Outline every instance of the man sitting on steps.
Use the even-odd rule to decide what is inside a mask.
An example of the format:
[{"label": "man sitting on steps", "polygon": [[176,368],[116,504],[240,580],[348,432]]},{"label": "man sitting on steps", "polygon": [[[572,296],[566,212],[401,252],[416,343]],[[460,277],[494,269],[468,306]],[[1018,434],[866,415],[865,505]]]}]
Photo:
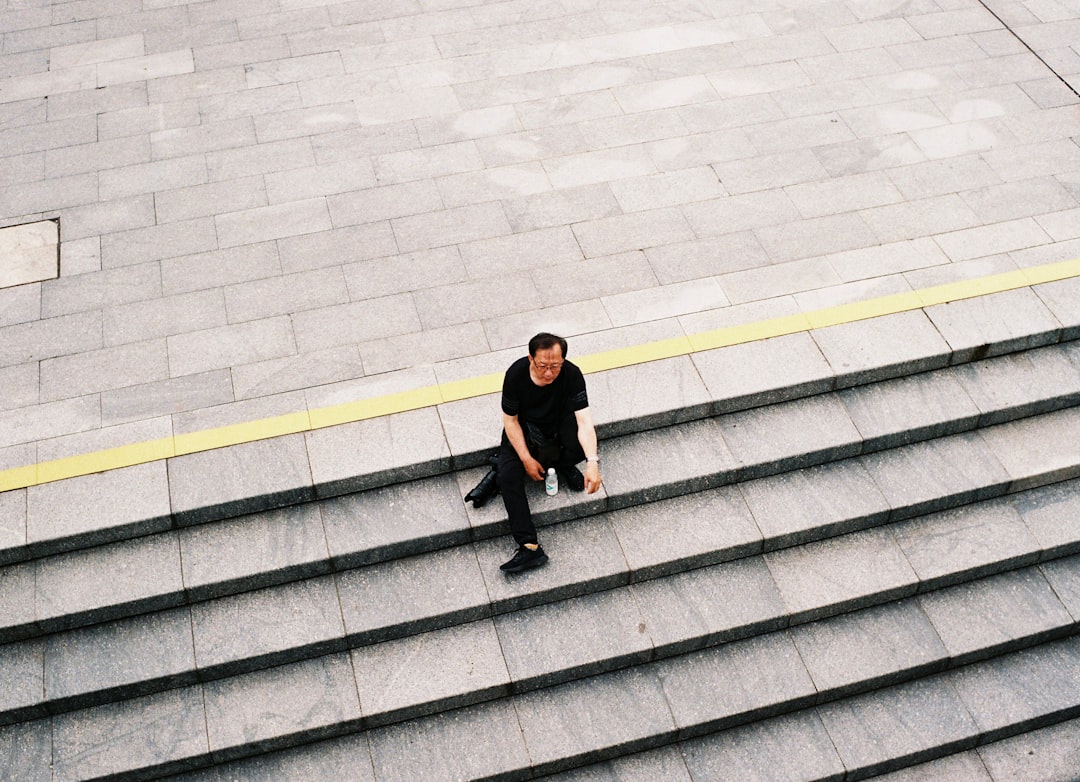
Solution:
[{"label": "man sitting on steps", "polygon": [[[547,468],[554,467],[562,483],[576,491],[596,492],[601,484],[595,428],[589,411],[585,381],[581,369],[566,359],[567,344],[565,339],[548,333],[539,333],[528,344],[529,355],[514,362],[505,373],[502,394],[503,432],[497,465],[499,484],[513,536],[519,547],[513,558],[500,567],[504,572],[518,572],[543,565],[549,558],[539,545],[526,494],[524,480],[526,476],[536,482],[544,479]],[[583,459],[587,462],[584,477],[575,465]]]}]

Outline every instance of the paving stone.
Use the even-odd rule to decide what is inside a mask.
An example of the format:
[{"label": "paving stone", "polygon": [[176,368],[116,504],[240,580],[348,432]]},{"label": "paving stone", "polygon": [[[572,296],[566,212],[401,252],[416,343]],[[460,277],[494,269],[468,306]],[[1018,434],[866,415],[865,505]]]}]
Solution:
[{"label": "paving stone", "polygon": [[168,378],[168,355],[163,338],[144,341],[71,355],[66,355],[40,362],[40,398],[44,402],[132,386],[136,383]]},{"label": "paving stone", "polygon": [[289,435],[175,457],[168,460],[169,484],[174,516],[178,524],[185,526],[230,516],[261,511],[312,499],[314,495],[305,440],[301,435]]},{"label": "paving stone", "polygon": [[823,699],[848,695],[943,670],[950,656],[918,602],[908,599],[793,627],[791,631],[796,647]]},{"label": "paving stone", "polygon": [[330,554],[338,568],[350,568],[465,543],[469,538],[469,523],[457,484],[451,476],[438,476],[329,499],[319,503]]},{"label": "paving stone", "polygon": [[236,401],[268,396],[351,380],[364,376],[363,363],[359,351],[355,345],[345,345],[233,367],[228,372],[232,380],[231,389]]},{"label": "paving stone", "polygon": [[588,382],[590,407],[599,435],[604,439],[641,430],[667,426],[704,417],[711,408],[709,394],[689,357],[682,356],[674,358],[624,367],[589,375]]},{"label": "paving stone", "polygon": [[1075,553],[1080,549],[1080,493],[1076,481],[1068,481],[1023,492],[1012,496],[1010,500],[1037,541],[1045,559]]},{"label": "paving stone", "polygon": [[606,520],[601,516],[555,525],[540,534],[541,543],[551,559],[544,567],[517,574],[505,574],[498,567],[513,555],[517,545],[509,537],[475,543],[474,547],[491,605],[496,613],[504,613],[539,604],[623,585],[628,582],[628,567],[617,538]]},{"label": "paving stone", "polygon": [[292,355],[297,352],[297,340],[294,336],[293,323],[287,315],[265,319],[216,327],[169,336],[167,340],[170,375],[175,377]]},{"label": "paving stone", "polygon": [[102,426],[106,428],[228,404],[234,401],[233,377],[229,370],[224,369],[125,387],[100,393]]},{"label": "paving stone", "polygon": [[[31,639],[26,641],[3,645],[0,650],[0,724],[42,717],[47,713],[43,704],[45,691],[44,682],[44,661],[43,643],[41,639]],[[12,756],[0,749],[0,754],[8,760]],[[4,746],[0,737],[0,748]]]},{"label": "paving stone", "polygon": [[604,296],[601,300],[612,324],[617,327],[684,315],[701,311],[726,307],[732,302],[714,277],[691,281]]},{"label": "paving stone", "polygon": [[1080,309],[1077,304],[1077,293],[1080,288],[1080,282],[1075,278],[1034,286],[1032,289],[1039,298],[1063,327],[1061,339],[1065,340],[1076,339],[1080,334]]},{"label": "paving stone", "polygon": [[948,752],[967,748],[975,744],[979,731],[962,698],[947,678],[940,676],[915,681],[818,707],[818,713],[849,774],[869,775],[886,772]]},{"label": "paving stone", "polygon": [[864,440],[864,453],[970,430],[980,421],[980,410],[967,394],[954,374],[934,372],[899,378],[844,390],[838,396]]},{"label": "paving stone", "polygon": [[1080,476],[1080,407],[1068,409],[981,430],[979,435],[992,455],[1003,465],[1010,478],[1009,491],[1015,491]]},{"label": "paving stone", "polygon": [[275,749],[348,731],[360,723],[361,711],[349,658],[345,652],[204,684],[207,723],[210,748],[216,761],[226,760],[261,750]]},{"label": "paving stone", "polygon": [[715,349],[694,354],[692,360],[715,401],[714,409],[718,414],[810,396],[831,390],[833,386],[833,371],[808,333],[799,333]]},{"label": "paving stone", "polygon": [[[811,704],[816,696],[816,691],[789,635],[784,630],[770,634],[727,644],[656,663],[654,667],[682,739],[798,709]],[[714,698],[704,699],[698,697],[704,691],[714,693]]]},{"label": "paving stone", "polygon": [[727,730],[719,733],[687,741],[682,744],[682,755],[694,779],[715,779],[728,778],[759,782],[781,782],[798,779],[838,781],[843,778],[844,768],[820,719],[812,709]]},{"label": "paving stone", "polygon": [[987,778],[998,781],[1042,778],[1046,779],[1057,778],[1066,779],[1073,774],[1080,763],[1080,721],[1074,719],[1062,723],[982,746],[977,749],[978,758],[988,773]]},{"label": "paving stone", "polygon": [[1018,729],[1031,730],[1075,715],[1080,677],[1080,658],[1075,637],[1020,651],[945,674],[955,687],[966,708],[973,716],[984,742],[1015,734]]},{"label": "paving stone", "polygon": [[374,782],[374,772],[371,766],[367,734],[360,733],[246,758],[215,766],[205,770],[170,777],[170,782],[256,782],[269,779],[335,779],[344,782]]},{"label": "paving stone", "polygon": [[645,432],[604,441],[603,481],[609,496],[609,508],[614,509],[657,500],[664,497],[696,491],[731,482],[739,465],[725,443],[720,425],[713,419],[685,423],[676,427]]},{"label": "paving stone", "polygon": [[1049,346],[988,360],[969,363],[955,368],[954,374],[966,393],[980,409],[979,426],[987,426],[1029,415],[1036,415],[1075,404],[1080,398],[1080,368],[1069,360],[1068,352],[1060,346]]},{"label": "paving stone", "polygon": [[230,285],[224,289],[225,304],[229,319],[233,323],[254,320],[346,303],[349,299],[344,277],[340,267],[330,267]]},{"label": "paving stone", "polygon": [[184,607],[48,636],[44,642],[44,694],[55,713],[104,702],[105,693],[111,701],[125,699],[195,682],[195,659],[189,610]]},{"label": "paving stone", "polygon": [[[261,242],[256,244],[163,260],[161,264],[162,292],[165,297],[194,291],[211,289],[239,281],[261,278],[279,273],[281,266],[276,245],[272,242]],[[241,332],[252,327],[244,327]],[[211,332],[216,335],[223,332]]]},{"label": "paving stone", "polygon": [[633,668],[528,693],[515,699],[514,705],[535,773],[548,773],[584,763],[649,748],[674,735],[675,725],[665,702],[665,693],[656,672],[647,668]]},{"label": "paving stone", "polygon": [[374,643],[465,622],[480,620],[490,615],[489,599],[474,552],[468,547],[458,547],[346,571],[336,576],[346,634],[351,645]]},{"label": "paving stone", "polygon": [[[179,547],[174,533],[167,533],[37,560],[34,565],[36,573],[35,608],[39,625],[43,631],[49,632],[134,614],[173,607],[184,601]],[[109,579],[100,578],[101,573],[110,573]]]},{"label": "paving stone", "polygon": [[352,651],[352,662],[366,725],[371,726],[386,724],[472,704],[508,694],[511,680],[494,625],[488,619],[359,648]]},{"label": "paving stone", "polygon": [[515,692],[524,692],[648,661],[653,653],[652,642],[633,595],[627,590],[608,590],[498,616],[493,622]]},{"label": "paving stone", "polygon": [[26,525],[27,507],[27,491],[23,489],[0,493],[0,565],[25,558],[27,537]]},{"label": "paving stone", "polygon": [[[403,780],[424,778],[435,768],[447,780],[466,780],[520,775],[530,765],[530,758],[514,706],[509,701],[501,700],[492,703],[456,710],[373,730],[369,735],[376,781]],[[469,751],[463,752],[462,747],[470,747]]]},{"label": "paving stone", "polygon": [[645,626],[659,655],[670,655],[778,629],[786,625],[786,609],[770,573],[761,558],[752,557],[707,568],[682,573],[633,585],[632,590],[640,608]]},{"label": "paving stone", "polygon": [[10,366],[62,355],[101,348],[101,316],[99,312],[85,312],[63,317],[50,318],[5,326],[0,331],[3,338],[3,345],[0,349],[0,366]]},{"label": "paving stone", "polygon": [[862,448],[862,438],[844,407],[835,396],[823,395],[730,414],[717,420],[724,440],[739,465],[741,477],[754,478],[858,455]]},{"label": "paving stone", "polygon": [[921,595],[917,601],[930,620],[956,665],[1049,639],[1072,628],[1074,621],[1040,571],[1035,568],[1027,568]]},{"label": "paving stone", "polygon": [[632,580],[643,580],[687,569],[739,558],[760,552],[762,536],[738,490],[732,486],[716,489],[616,511],[607,516],[630,567]]},{"label": "paving stone", "polygon": [[614,759],[601,763],[540,778],[545,782],[645,782],[661,779],[671,782],[692,782],[681,751],[677,746],[669,746]]},{"label": "paving stone", "polygon": [[952,364],[1058,342],[1062,326],[1032,290],[1023,288],[927,307],[924,311],[947,341],[954,352]]},{"label": "paving stone", "polygon": [[329,555],[320,509],[314,505],[299,505],[217,523],[184,528],[178,531],[185,588],[191,600],[200,600],[329,572]]},{"label": "paving stone", "polygon": [[31,563],[0,568],[0,586],[4,587],[0,593],[2,600],[0,604],[0,616],[2,620],[1,638],[6,641],[13,640],[33,634],[35,629],[35,565]]},{"label": "paving stone", "polygon": [[103,332],[105,345],[115,345],[162,337],[226,324],[226,315],[223,296],[219,290],[207,290],[131,303],[108,308],[103,311]]},{"label": "paving stone", "polygon": [[34,550],[42,553],[80,545],[91,545],[154,532],[169,528],[171,524],[167,477],[163,461],[150,463],[37,485],[29,488],[26,494],[26,522],[27,542]]},{"label": "paving stone", "polygon": [[880,528],[847,534],[840,537],[764,554],[764,559],[775,581],[793,622],[811,620],[911,595],[917,590],[918,577],[888,528]]},{"label": "paving stone", "polygon": [[449,467],[450,454],[435,408],[423,408],[309,432],[305,435],[310,461],[310,470],[319,496],[327,497],[417,478],[446,471]]},{"label": "paving stone", "polygon": [[893,526],[894,537],[919,577],[921,591],[1001,571],[1007,567],[1016,567],[1034,563],[1039,557],[1038,544],[1013,506],[1005,500],[997,499],[928,515]]},{"label": "paving stone", "polygon": [[813,330],[811,334],[821,351],[834,370],[838,389],[944,367],[949,361],[950,349],[933,324],[920,310],[900,313]]},{"label": "paving stone", "polygon": [[990,455],[977,434],[962,434],[859,457],[891,507],[891,520],[907,518],[1003,494],[1008,485],[1009,476],[999,461]]},{"label": "paving stone", "polygon": [[[541,301],[537,286],[527,271],[500,276],[486,276],[481,279],[415,291],[413,295],[422,328],[434,329],[476,320],[482,320],[540,309]],[[514,290],[517,296],[509,298],[505,295],[507,290]]]},{"label": "paving stone", "polygon": [[51,720],[46,719],[35,722],[25,722],[0,728],[0,754],[5,760],[5,772],[10,774],[15,778],[29,782],[51,782],[53,775],[52,763],[53,755],[52,727]]},{"label": "paving stone", "polygon": [[764,550],[778,549],[825,537],[877,526],[887,519],[890,506],[859,459],[850,459],[740,483],[739,489],[762,535]]},{"label": "paving stone", "polygon": [[201,687],[173,689],[161,693],[57,716],[53,718],[53,766],[54,780],[78,780],[119,773],[134,769],[160,774],[184,770],[208,755],[207,726]]},{"label": "paving stone", "polygon": [[1075,556],[1042,563],[1040,569],[1054,590],[1060,600],[1074,617],[1080,616],[1080,580],[1077,576],[1076,566],[1080,560]]},{"label": "paving stone", "polygon": [[501,392],[497,392],[441,404],[437,407],[455,467],[462,468],[479,464],[488,465],[487,459],[499,446],[501,434]]},{"label": "paving stone", "polygon": [[[344,631],[341,608],[333,576],[325,576],[221,598],[192,606],[191,615],[196,659],[201,676],[216,678],[239,672],[344,649]],[[237,634],[237,627],[243,626],[245,632]]]}]

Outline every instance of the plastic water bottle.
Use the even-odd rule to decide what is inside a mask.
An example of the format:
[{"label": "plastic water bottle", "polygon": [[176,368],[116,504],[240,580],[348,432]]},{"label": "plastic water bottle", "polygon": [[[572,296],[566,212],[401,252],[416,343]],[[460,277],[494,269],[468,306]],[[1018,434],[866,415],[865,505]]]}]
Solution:
[{"label": "plastic water bottle", "polygon": [[545,488],[547,495],[552,496],[556,495],[558,491],[558,477],[555,468],[548,468],[545,481]]}]

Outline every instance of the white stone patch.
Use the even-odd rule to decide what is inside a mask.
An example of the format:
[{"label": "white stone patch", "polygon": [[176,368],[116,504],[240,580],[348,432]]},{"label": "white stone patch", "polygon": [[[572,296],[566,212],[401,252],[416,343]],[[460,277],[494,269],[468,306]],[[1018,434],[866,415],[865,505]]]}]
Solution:
[{"label": "white stone patch", "polygon": [[0,289],[58,277],[59,268],[58,251],[59,235],[58,222],[47,220],[4,228],[0,228]]}]

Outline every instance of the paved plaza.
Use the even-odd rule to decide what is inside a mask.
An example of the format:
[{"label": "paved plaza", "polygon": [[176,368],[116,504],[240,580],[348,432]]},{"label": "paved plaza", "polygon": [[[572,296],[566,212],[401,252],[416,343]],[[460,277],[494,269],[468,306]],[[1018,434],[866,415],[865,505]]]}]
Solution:
[{"label": "paved plaza", "polygon": [[[500,371],[539,328],[567,334],[576,356],[1080,256],[1080,7],[1075,0],[807,0],[509,0],[216,0],[183,4],[169,0],[6,0],[0,13],[0,227],[59,220],[59,278],[0,288],[0,470]],[[16,253],[0,239],[0,267],[16,265]]]}]

